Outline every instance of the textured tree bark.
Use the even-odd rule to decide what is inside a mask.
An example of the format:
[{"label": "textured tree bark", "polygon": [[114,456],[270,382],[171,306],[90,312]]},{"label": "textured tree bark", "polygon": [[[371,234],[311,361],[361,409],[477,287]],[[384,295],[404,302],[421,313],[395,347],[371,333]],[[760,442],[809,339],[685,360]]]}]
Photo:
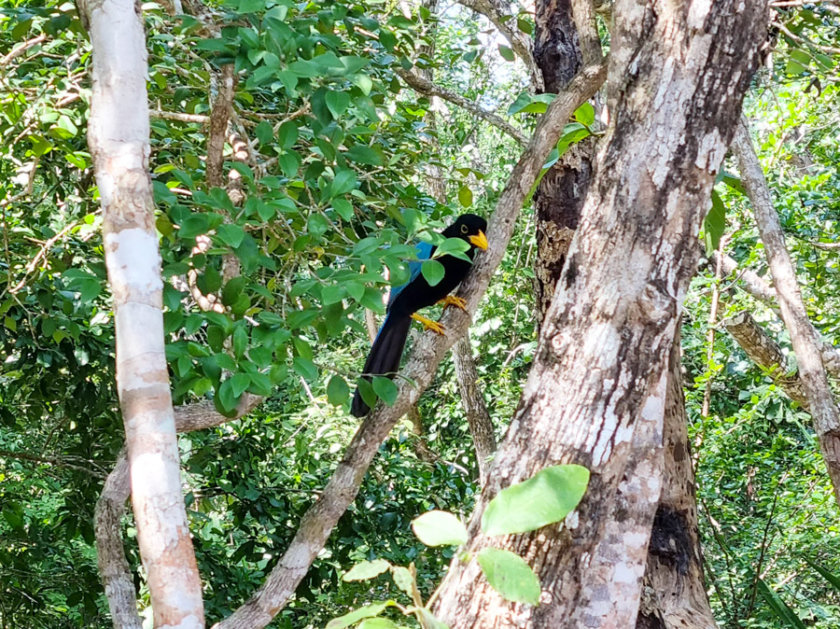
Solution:
[{"label": "textured tree bark", "polygon": [[[535,191],[534,198],[537,254],[534,266],[537,313],[537,322],[541,325],[549,306],[575,231],[593,172],[594,138],[589,138],[585,142],[571,147],[545,175]],[[564,88],[584,63],[578,39],[578,32],[573,18],[571,0],[539,0],[536,4],[534,57],[541,72],[546,92],[557,92]]]},{"label": "textured tree bark", "polygon": [[179,458],[164,347],[160,261],[154,223],[151,183],[148,170],[149,142],[149,120],[145,81],[147,72],[145,43],[141,12],[132,0],[105,0],[81,3],[80,11],[87,16],[93,50],[91,113],[88,134],[104,214],[103,231],[105,258],[115,313],[118,392],[125,425],[132,498],[141,557],[146,571],[156,626],[195,628],[204,624],[201,584],[193,551],[180,484]]},{"label": "textured tree bark", "polygon": [[669,364],[669,377],[663,425],[663,487],[654,519],[650,540],[639,613],[635,629],[716,629],[717,625],[711,610],[704,586],[701,551],[698,527],[695,488],[695,478],[690,455],[680,358],[679,332],[671,350]]},{"label": "textured tree bark", "polygon": [[[697,264],[696,240],[716,172],[735,129],[741,101],[757,63],[758,46],[766,34],[766,5],[763,0],[675,3],[617,1],[608,78],[608,96],[614,122],[608,131],[577,231],[541,333],[538,352],[521,401],[491,470],[490,480],[471,520],[467,550],[471,556],[491,544],[520,553],[538,573],[543,587],[540,607],[505,603],[482,578],[476,561],[455,561],[440,593],[436,613],[454,629],[478,627],[630,627],[635,626],[650,530],[661,488],[657,455],[661,450],[668,360],[684,295]],[[547,465],[576,462],[589,468],[592,474],[587,495],[564,525],[550,526],[532,534],[490,539],[480,532],[480,516],[486,504],[501,487],[524,480]]]},{"label": "textured tree bark", "polygon": [[732,149],[738,161],[743,184],[752,204],[759,232],[773,278],[782,318],[789,332],[799,368],[799,378],[807,398],[822,452],[833,486],[836,500],[840,503],[840,412],[830,387],[820,351],[821,341],[817,332],[809,320],[800,293],[795,272],[787,250],[781,226],[761,167],[753,148],[746,122],[742,121],[736,134]]},{"label": "textured tree bark", "polygon": [[787,363],[787,359],[781,348],[764,329],[760,327],[750,314],[746,312],[742,312],[721,322],[751,360],[763,370],[770,372],[774,383],[784,390],[787,395],[802,406],[805,410],[809,410],[809,403],[798,374],[790,374]]},{"label": "textured tree bark", "polygon": [[496,449],[496,443],[492,421],[477,383],[477,372],[469,338],[465,336],[453,345],[453,357],[459,390],[474,443],[479,471],[480,481],[482,485],[486,482],[491,458]]}]

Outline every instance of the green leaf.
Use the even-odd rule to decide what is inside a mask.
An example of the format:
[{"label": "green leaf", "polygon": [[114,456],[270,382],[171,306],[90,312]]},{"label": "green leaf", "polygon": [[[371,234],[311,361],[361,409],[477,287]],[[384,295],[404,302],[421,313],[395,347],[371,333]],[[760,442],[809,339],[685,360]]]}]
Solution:
[{"label": "green leaf", "polygon": [[524,91],[510,106],[508,110],[508,115],[513,115],[519,113],[545,113],[548,105],[556,98],[556,94],[546,93],[532,95]]},{"label": "green leaf", "polygon": [[466,185],[462,185],[459,190],[458,194],[458,198],[460,203],[463,207],[468,208],[472,206],[473,202],[473,194],[470,188]]},{"label": "green leaf", "polygon": [[499,52],[503,59],[510,62],[514,61],[515,57],[515,53],[510,47],[500,44],[498,47]]},{"label": "green leaf", "polygon": [[282,149],[287,150],[293,147],[298,138],[298,127],[294,122],[288,121],[281,125],[278,130],[278,141]]},{"label": "green leaf", "polygon": [[507,600],[526,603],[533,605],[538,605],[541,588],[537,577],[525,561],[518,555],[510,551],[494,548],[485,548],[479,553],[477,560],[485,577],[490,585]]},{"label": "green leaf", "polygon": [[342,580],[346,582],[355,581],[362,581],[371,579],[387,571],[391,568],[391,564],[387,561],[383,559],[377,559],[372,561],[363,561],[356,564],[347,572],[343,575]]},{"label": "green leaf", "polygon": [[368,605],[355,610],[347,614],[332,620],[326,625],[325,629],[344,629],[351,626],[364,619],[378,616],[386,607],[395,605],[394,601],[389,600],[384,602]]},{"label": "green leaf", "polygon": [[790,607],[779,597],[777,593],[768,586],[764,580],[759,578],[756,582],[757,591],[783,625],[795,629],[806,629],[806,625],[802,621]]},{"label": "green leaf", "polygon": [[724,233],[726,228],[726,208],[719,194],[713,188],[711,196],[712,207],[704,219],[704,234],[707,253],[710,254],[718,248],[720,240]]},{"label": "green leaf", "polygon": [[340,198],[336,198],[331,201],[333,209],[345,220],[351,220],[354,214],[353,205],[345,199]]},{"label": "green leaf", "polygon": [[429,610],[424,607],[422,607],[416,610],[419,613],[423,620],[422,626],[428,629],[449,629],[448,625],[447,625],[435,617]]},{"label": "green leaf", "polygon": [[411,524],[414,534],[427,546],[451,545],[455,546],[463,544],[467,541],[467,531],[464,525],[454,514],[440,510],[432,510],[414,519]]},{"label": "green leaf", "polygon": [[589,103],[584,103],[574,112],[574,117],[576,121],[588,127],[594,123],[595,119],[595,108]]},{"label": "green leaf", "polygon": [[357,629],[399,629],[399,625],[388,619],[384,618],[370,618],[365,620],[359,624]]},{"label": "green leaf", "polygon": [[488,505],[483,514],[481,525],[482,531],[488,535],[501,535],[531,531],[562,520],[576,507],[584,495],[589,479],[589,471],[580,465],[557,465],[543,469],[527,480],[502,490]]},{"label": "green leaf", "polygon": [[436,260],[427,260],[422,263],[421,270],[422,275],[430,286],[435,286],[442,280],[445,274],[445,269],[441,263]]},{"label": "green leaf", "polygon": [[373,148],[363,145],[358,144],[353,146],[347,151],[346,156],[354,162],[363,164],[374,165],[381,165],[384,161],[381,155]]},{"label": "green leaf", "polygon": [[349,192],[356,188],[357,180],[355,173],[349,169],[340,169],[336,174],[330,186],[330,197],[335,197]]},{"label": "green leaf", "polygon": [[410,570],[402,566],[392,566],[391,569],[392,577],[396,585],[405,593],[410,597],[413,597],[413,593],[415,586],[415,582]]},{"label": "green leaf", "polygon": [[348,92],[342,91],[330,91],[325,94],[325,99],[327,107],[335,119],[338,119],[346,110],[350,101],[350,96]]},{"label": "green leaf", "polygon": [[347,399],[349,395],[349,387],[344,379],[338,375],[333,375],[330,380],[327,386],[327,395],[329,403],[336,406],[343,404]]},{"label": "green leaf", "polygon": [[216,228],[217,234],[222,242],[232,248],[235,248],[239,246],[244,238],[245,232],[241,226],[233,224],[223,224]]},{"label": "green leaf", "polygon": [[317,368],[312,361],[300,356],[298,356],[293,359],[293,366],[296,373],[309,381],[315,380],[318,376],[318,372]]},{"label": "green leaf", "polygon": [[380,376],[375,376],[372,381],[372,387],[378,398],[382,399],[385,404],[389,406],[392,406],[396,400],[398,393],[398,387],[391,379]]}]

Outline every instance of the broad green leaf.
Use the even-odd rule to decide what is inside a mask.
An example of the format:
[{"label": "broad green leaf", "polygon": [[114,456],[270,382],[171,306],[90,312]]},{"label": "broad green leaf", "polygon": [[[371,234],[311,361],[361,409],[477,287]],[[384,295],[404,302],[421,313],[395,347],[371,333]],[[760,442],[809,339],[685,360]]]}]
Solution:
[{"label": "broad green leaf", "polygon": [[291,149],[294,145],[298,138],[298,127],[294,122],[290,121],[284,123],[279,127],[277,139],[281,147],[285,150]]},{"label": "broad green leaf", "polygon": [[400,629],[400,626],[388,619],[384,618],[368,618],[358,625],[357,629]]},{"label": "broad green leaf", "polygon": [[416,610],[423,619],[423,626],[427,629],[449,629],[448,625],[436,618],[429,610],[424,607],[422,607]]},{"label": "broad green leaf", "polygon": [[329,403],[337,406],[343,404],[347,399],[349,395],[349,387],[343,378],[338,375],[333,375],[330,380],[327,387],[327,395]]},{"label": "broad green leaf", "polygon": [[340,617],[332,619],[326,626],[325,629],[344,629],[351,626],[364,619],[378,616],[383,610],[389,606],[395,605],[394,601],[388,601],[368,605],[360,608]]},{"label": "broad green leaf", "polygon": [[346,156],[354,162],[363,164],[374,165],[381,165],[383,162],[383,158],[377,151],[370,147],[358,144],[353,146],[347,151]]},{"label": "broad green leaf", "polygon": [[325,96],[326,104],[329,110],[335,119],[339,118],[346,110],[350,101],[350,96],[348,92],[340,91],[328,91]]},{"label": "broad green leaf", "polygon": [[239,247],[245,235],[245,231],[241,226],[233,224],[224,224],[217,227],[216,231],[219,239],[227,245],[233,248]]},{"label": "broad green leaf", "polygon": [[465,526],[454,514],[440,510],[433,510],[419,516],[412,521],[411,526],[415,534],[426,546],[457,545],[464,544],[467,540],[467,532]]},{"label": "broad green leaf", "polygon": [[395,583],[404,593],[412,598],[415,585],[414,579],[410,570],[402,566],[392,566],[391,569],[392,577]]},{"label": "broad green leaf", "polygon": [[548,105],[556,98],[556,94],[546,93],[532,95],[524,91],[510,106],[508,110],[508,115],[513,115],[519,113],[545,113]]},{"label": "broad green leaf", "polygon": [[584,494],[589,480],[589,471],[580,465],[557,465],[543,469],[527,480],[502,490],[488,505],[483,514],[481,525],[482,531],[488,535],[501,535],[531,531],[562,520],[577,506]]},{"label": "broad green leaf", "polygon": [[588,127],[594,123],[595,119],[595,108],[589,103],[584,103],[575,111],[574,116],[576,121]]},{"label": "broad green leaf", "polygon": [[707,253],[710,254],[718,248],[720,240],[724,233],[726,228],[726,208],[722,200],[717,191],[713,189],[711,196],[712,207],[704,219],[704,234]]},{"label": "broad green leaf", "polygon": [[422,275],[430,286],[435,286],[442,280],[445,274],[445,269],[441,263],[436,260],[427,260],[422,263],[421,270]]},{"label": "broad green leaf", "polygon": [[392,406],[396,400],[398,393],[398,387],[391,379],[379,376],[375,376],[372,381],[372,387],[378,398],[382,399],[385,404],[389,406]]},{"label": "broad green leaf", "polygon": [[371,579],[387,571],[391,568],[391,564],[387,561],[383,559],[378,559],[371,561],[363,561],[358,563],[342,576],[342,580],[347,582],[352,581],[362,581]]},{"label": "broad green leaf", "polygon": [[477,560],[487,581],[501,596],[510,601],[527,603],[533,605],[538,605],[541,588],[537,576],[520,556],[510,551],[494,548],[485,548],[478,555]]},{"label": "broad green leaf", "polygon": [[459,190],[458,194],[458,198],[460,203],[463,207],[468,208],[472,206],[473,202],[473,194],[471,189],[466,185],[462,185]]},{"label": "broad green leaf", "polygon": [[336,174],[330,186],[330,196],[335,197],[349,192],[355,188],[357,181],[355,173],[349,169],[341,169]]},{"label": "broad green leaf", "polygon": [[515,53],[510,47],[500,44],[498,47],[499,52],[503,59],[510,62],[514,61],[515,57]]}]

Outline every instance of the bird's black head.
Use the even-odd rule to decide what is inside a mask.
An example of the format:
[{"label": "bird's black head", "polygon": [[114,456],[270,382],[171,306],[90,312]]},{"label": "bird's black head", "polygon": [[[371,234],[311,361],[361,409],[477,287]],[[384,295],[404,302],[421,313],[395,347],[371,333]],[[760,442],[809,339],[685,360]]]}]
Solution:
[{"label": "bird's black head", "polygon": [[487,250],[488,242],[485,234],[487,227],[487,223],[485,219],[474,214],[467,213],[460,216],[455,223],[444,230],[442,235],[448,238],[452,238],[459,237],[469,242],[473,248],[477,247],[483,250]]}]

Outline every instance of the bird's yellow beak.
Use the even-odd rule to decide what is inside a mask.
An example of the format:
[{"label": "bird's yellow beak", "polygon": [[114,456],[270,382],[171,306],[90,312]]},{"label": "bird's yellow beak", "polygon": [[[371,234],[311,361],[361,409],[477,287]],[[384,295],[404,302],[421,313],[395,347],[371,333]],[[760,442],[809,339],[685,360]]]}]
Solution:
[{"label": "bird's yellow beak", "polygon": [[478,234],[469,236],[470,243],[479,248],[483,250],[486,250],[488,246],[488,241],[483,231],[479,230]]}]

